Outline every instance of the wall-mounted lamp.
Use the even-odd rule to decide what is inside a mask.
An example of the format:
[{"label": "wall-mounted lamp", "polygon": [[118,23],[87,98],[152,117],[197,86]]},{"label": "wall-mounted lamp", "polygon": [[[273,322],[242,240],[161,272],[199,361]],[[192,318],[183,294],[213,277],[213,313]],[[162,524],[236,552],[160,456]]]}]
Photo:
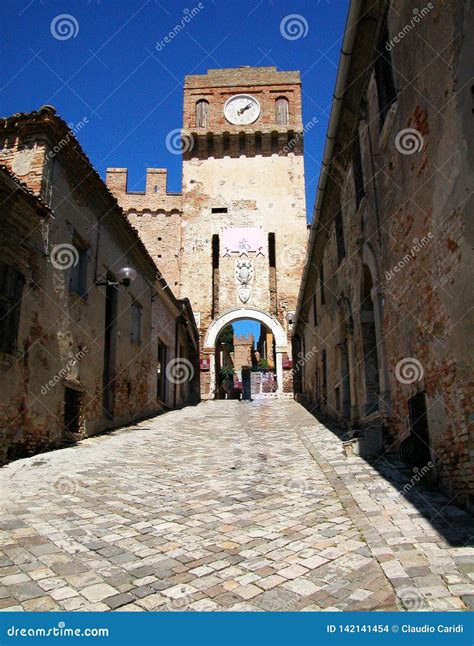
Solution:
[{"label": "wall-mounted lamp", "polygon": [[295,321],[295,312],[288,311],[286,315],[286,320],[288,324],[290,330],[291,330]]},{"label": "wall-mounted lamp", "polygon": [[123,286],[126,288],[130,287],[131,282],[137,278],[137,272],[134,268],[128,267],[123,267],[117,271],[117,281],[112,281],[101,275],[98,275],[94,285],[101,286],[117,286],[115,287]]}]

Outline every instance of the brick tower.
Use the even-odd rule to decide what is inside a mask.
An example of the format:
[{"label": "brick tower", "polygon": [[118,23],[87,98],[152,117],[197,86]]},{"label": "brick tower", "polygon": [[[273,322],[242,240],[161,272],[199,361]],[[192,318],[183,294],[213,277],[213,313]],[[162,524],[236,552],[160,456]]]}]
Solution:
[{"label": "brick tower", "polygon": [[200,331],[201,349],[201,394],[203,398],[213,398],[216,387],[215,347],[219,334],[226,325],[240,319],[254,319],[270,331],[273,338],[279,397],[292,392],[291,349],[291,321],[295,309],[306,249],[306,219],[300,74],[295,71],[279,72],[275,67],[241,68],[209,70],[207,74],[186,76],[184,87],[184,107],[182,137],[183,161],[182,194],[167,193],[165,169],[148,169],[145,194],[127,192],[127,170],[122,168],[107,169],[107,183],[139,233],[173,291],[190,299]]},{"label": "brick tower", "polygon": [[278,72],[275,67],[242,68],[211,70],[205,75],[186,76],[184,88],[183,154],[181,294],[190,297],[201,330],[202,348],[202,397],[213,396],[215,381],[213,370],[216,337],[225,325],[241,318],[252,318],[268,326],[275,339],[279,395],[292,390],[289,329],[304,261],[306,242],[306,217],[302,137],[301,88],[299,72]]}]

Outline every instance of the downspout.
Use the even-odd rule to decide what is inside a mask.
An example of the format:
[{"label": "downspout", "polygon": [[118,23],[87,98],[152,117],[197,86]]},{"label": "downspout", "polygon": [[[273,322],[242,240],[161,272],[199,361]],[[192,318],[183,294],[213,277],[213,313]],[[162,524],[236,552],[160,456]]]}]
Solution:
[{"label": "downspout", "polygon": [[345,27],[333,99],[322,163],[322,169],[320,174],[313,216],[308,243],[307,258],[303,273],[295,316],[296,323],[295,330],[298,324],[305,295],[305,285],[308,278],[310,264],[309,260],[313,254],[328,176],[329,169],[331,165],[335,141],[339,125],[343,100],[350,67],[350,63],[358,27],[358,21],[360,16],[363,0],[351,0]]}]

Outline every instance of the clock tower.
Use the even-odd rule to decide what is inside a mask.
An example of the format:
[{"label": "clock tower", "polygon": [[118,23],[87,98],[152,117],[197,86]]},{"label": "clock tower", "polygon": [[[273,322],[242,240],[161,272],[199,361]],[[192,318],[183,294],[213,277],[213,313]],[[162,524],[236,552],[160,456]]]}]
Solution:
[{"label": "clock tower", "polygon": [[201,393],[203,398],[213,398],[216,387],[216,344],[220,332],[230,323],[243,319],[252,319],[262,324],[272,337],[278,396],[292,393],[291,328],[306,251],[306,220],[300,75],[297,71],[281,72],[274,67],[209,70],[207,74],[186,76],[184,88],[184,120],[182,132],[183,166],[180,266],[180,295],[190,298],[200,330],[201,342]]}]

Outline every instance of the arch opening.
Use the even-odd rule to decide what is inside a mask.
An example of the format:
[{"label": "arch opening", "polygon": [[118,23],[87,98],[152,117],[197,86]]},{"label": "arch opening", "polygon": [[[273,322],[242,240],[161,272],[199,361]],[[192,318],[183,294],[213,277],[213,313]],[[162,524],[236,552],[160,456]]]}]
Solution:
[{"label": "arch opening", "polygon": [[[276,396],[283,391],[283,357],[288,351],[286,332],[276,318],[255,308],[240,308],[226,312],[212,322],[207,331],[204,343],[204,351],[210,358],[210,398],[258,398],[266,396]],[[243,328],[238,324],[244,322],[256,324],[257,333],[245,334],[238,332]]]}]

